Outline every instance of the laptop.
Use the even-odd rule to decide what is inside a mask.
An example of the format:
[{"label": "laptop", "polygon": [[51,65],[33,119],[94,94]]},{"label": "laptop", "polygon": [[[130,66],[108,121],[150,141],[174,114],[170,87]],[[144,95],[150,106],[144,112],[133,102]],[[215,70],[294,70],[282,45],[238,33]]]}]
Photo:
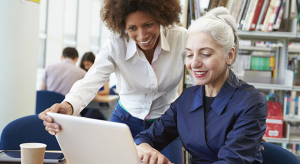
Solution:
[{"label": "laptop", "polygon": [[48,112],[47,115],[53,118],[55,123],[59,124],[61,127],[61,132],[57,133],[56,136],[57,140],[66,159],[69,164],[141,164],[141,160],[140,160],[136,150],[135,145],[129,127],[125,124],[87,118],[76,116],[72,116],[63,114],[53,113]]}]

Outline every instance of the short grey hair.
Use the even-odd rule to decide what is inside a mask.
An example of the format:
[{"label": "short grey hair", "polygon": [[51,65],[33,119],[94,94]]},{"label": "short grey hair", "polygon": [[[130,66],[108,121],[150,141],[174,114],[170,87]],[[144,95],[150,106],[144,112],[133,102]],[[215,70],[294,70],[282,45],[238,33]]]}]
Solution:
[{"label": "short grey hair", "polygon": [[223,48],[224,55],[227,55],[230,51],[233,46],[235,49],[235,56],[233,61],[231,64],[235,63],[234,62],[237,57],[239,48],[239,38],[237,34],[237,29],[236,20],[230,15],[229,10],[224,7],[218,7],[213,9],[208,12],[202,17],[198,19],[191,24],[188,29],[187,35],[187,39],[190,34],[195,33],[203,32],[208,34],[212,36],[217,43]]}]

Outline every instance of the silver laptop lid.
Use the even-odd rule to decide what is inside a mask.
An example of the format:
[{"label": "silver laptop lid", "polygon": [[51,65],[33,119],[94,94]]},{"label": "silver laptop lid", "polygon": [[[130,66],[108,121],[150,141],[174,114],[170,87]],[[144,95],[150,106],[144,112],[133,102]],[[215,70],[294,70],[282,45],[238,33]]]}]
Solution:
[{"label": "silver laptop lid", "polygon": [[56,137],[66,159],[69,164],[137,164],[141,164],[135,146],[133,139],[128,126],[125,124],[99,120],[67,115],[47,112],[49,113],[46,114],[53,118],[55,123],[59,124],[61,127],[61,132],[57,133]]}]

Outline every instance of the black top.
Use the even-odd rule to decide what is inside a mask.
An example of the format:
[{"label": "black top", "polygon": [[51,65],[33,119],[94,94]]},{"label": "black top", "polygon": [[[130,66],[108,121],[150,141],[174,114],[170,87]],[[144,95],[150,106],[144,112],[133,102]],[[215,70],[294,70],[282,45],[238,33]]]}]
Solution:
[{"label": "black top", "polygon": [[204,114],[206,114],[206,113],[210,108],[215,98],[216,97],[207,97],[205,94],[205,86],[203,89],[203,96],[204,94],[203,102],[204,110]]},{"label": "black top", "polygon": [[209,109],[211,106],[211,105],[213,102],[215,98],[216,97],[210,97],[204,96],[204,102],[203,100],[204,107],[204,111],[205,115],[206,113]]}]

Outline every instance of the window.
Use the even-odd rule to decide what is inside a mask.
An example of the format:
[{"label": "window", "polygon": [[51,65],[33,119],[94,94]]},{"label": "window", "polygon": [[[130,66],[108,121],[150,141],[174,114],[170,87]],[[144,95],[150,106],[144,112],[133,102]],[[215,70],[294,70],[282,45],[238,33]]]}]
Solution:
[{"label": "window", "polygon": [[39,42],[38,59],[38,68],[44,68],[45,66],[45,52],[46,48],[47,30],[47,20],[48,4],[48,0],[41,0],[40,3],[40,9],[39,26]]},{"label": "window", "polygon": [[64,47],[76,47],[76,38],[77,30],[78,6],[78,0],[65,0],[65,6],[64,25]]},{"label": "window", "polygon": [[91,17],[91,28],[90,45],[90,49],[94,54],[98,54],[98,53],[100,49],[101,39],[100,35],[102,24],[100,16],[101,2],[103,0],[92,0]]}]

